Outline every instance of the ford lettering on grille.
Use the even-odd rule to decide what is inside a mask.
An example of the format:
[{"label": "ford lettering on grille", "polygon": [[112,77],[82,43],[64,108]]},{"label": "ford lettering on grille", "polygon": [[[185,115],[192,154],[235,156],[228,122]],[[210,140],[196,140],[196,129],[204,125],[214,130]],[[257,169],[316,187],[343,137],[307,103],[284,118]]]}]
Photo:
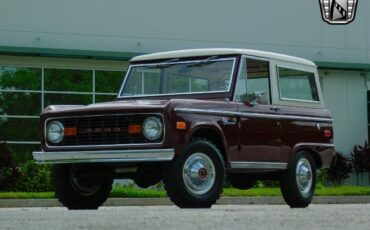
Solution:
[{"label": "ford lettering on grille", "polygon": [[95,129],[90,128],[78,130],[79,135],[80,134],[91,133],[112,133],[127,132],[127,128],[124,128],[117,127],[113,128],[93,128]]}]

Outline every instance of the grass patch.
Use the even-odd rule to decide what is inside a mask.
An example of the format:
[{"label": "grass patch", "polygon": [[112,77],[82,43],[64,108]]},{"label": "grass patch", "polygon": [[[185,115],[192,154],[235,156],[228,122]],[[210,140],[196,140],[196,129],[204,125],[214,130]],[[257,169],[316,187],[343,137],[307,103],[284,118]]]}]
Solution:
[{"label": "grass patch", "polygon": [[133,187],[115,186],[117,187],[114,187],[111,193],[110,197],[121,198],[154,198],[167,197],[166,193],[164,190],[144,189]]},{"label": "grass patch", "polygon": [[[158,198],[167,197],[166,192],[162,190],[154,189],[140,189],[135,187],[115,186],[112,191],[110,197],[119,198]],[[318,196],[370,196],[370,187],[348,186],[330,187],[326,187],[318,186],[315,195]],[[231,188],[225,188],[222,196],[227,197],[252,197],[275,196],[281,196],[280,188],[255,188],[247,190],[242,190]],[[55,198],[54,192],[38,192],[34,193],[22,192],[0,192],[0,199],[51,199]]]},{"label": "grass patch", "polygon": [[340,186],[338,187],[318,187],[318,188],[315,193],[316,196],[370,196],[370,186],[366,187],[367,186]]},{"label": "grass patch", "polygon": [[[315,196],[370,196],[370,187],[360,186],[347,186],[331,187],[327,187],[317,186],[315,193]],[[273,196],[281,196],[280,188],[255,188],[248,190],[240,190],[232,188],[224,189],[223,196],[228,197],[250,197]]]},{"label": "grass patch", "polygon": [[228,189],[224,189],[222,196],[227,197],[251,197],[274,196],[281,196],[280,188],[255,188],[247,190],[241,190],[233,188],[226,188]]},{"label": "grass patch", "polygon": [[54,192],[0,192],[0,199],[51,199],[55,198]]}]

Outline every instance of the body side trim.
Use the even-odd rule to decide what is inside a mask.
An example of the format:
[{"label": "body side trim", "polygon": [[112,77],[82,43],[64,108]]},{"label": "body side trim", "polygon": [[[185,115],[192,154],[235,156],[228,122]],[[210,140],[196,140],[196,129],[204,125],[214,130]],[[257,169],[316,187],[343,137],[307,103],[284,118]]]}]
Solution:
[{"label": "body side trim", "polygon": [[215,110],[193,109],[187,108],[175,108],[175,112],[194,113],[206,114],[217,115],[235,116],[246,117],[255,117],[260,118],[275,119],[294,120],[309,121],[324,122],[328,122],[330,123],[334,120],[330,118],[314,117],[305,116],[287,115],[274,114],[254,113],[232,112],[229,111]]},{"label": "body side trim", "polygon": [[334,144],[330,143],[318,143],[306,142],[308,143],[301,142],[303,143],[298,143],[293,146],[293,151],[294,151],[298,148],[304,146],[323,147],[333,148],[335,147]]},{"label": "body side trim", "polygon": [[231,168],[234,169],[275,169],[282,170],[287,169],[287,163],[273,162],[256,162],[250,161],[246,162],[240,161],[232,161],[231,164]]}]

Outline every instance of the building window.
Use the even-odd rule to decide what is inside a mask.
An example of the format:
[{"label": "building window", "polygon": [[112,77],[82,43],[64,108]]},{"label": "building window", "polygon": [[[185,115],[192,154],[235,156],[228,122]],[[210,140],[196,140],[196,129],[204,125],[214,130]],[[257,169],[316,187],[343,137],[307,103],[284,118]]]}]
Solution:
[{"label": "building window", "polygon": [[92,92],[93,85],[92,84],[92,70],[81,70],[59,69],[44,69],[44,89],[47,91],[61,91],[84,92]]},{"label": "building window", "polygon": [[94,102],[98,102],[111,101],[115,99],[118,93],[123,82],[123,75],[124,73],[120,71],[104,71],[96,70],[95,73],[95,87]]},{"label": "building window", "polygon": [[49,105],[56,104],[80,104],[85,105],[93,103],[111,101],[115,99],[121,85],[125,72],[121,71],[91,70],[67,69],[45,68],[34,68],[7,66],[0,66],[0,141],[7,141],[7,144],[15,154],[17,161],[22,161],[31,158],[31,151],[40,149],[39,138],[39,116],[42,110]]}]

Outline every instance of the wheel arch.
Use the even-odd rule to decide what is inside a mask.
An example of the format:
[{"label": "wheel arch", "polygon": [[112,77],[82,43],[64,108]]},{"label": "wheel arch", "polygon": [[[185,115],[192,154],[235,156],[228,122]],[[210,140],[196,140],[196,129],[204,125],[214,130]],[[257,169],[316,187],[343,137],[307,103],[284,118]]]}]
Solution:
[{"label": "wheel arch", "polygon": [[311,155],[316,165],[317,169],[321,168],[323,164],[322,161],[322,160],[318,152],[311,147],[309,146],[299,146],[294,148],[292,154],[290,158],[289,163],[290,164],[293,158],[293,156],[299,152],[303,151],[306,152]]},{"label": "wheel arch", "polygon": [[198,137],[200,138],[204,138],[209,140],[214,144],[215,144],[217,148],[221,151],[221,155],[223,156],[225,163],[228,163],[227,150],[226,152],[227,147],[227,143],[225,138],[220,128],[214,125],[210,124],[203,124],[193,127],[191,130],[188,134],[186,138],[186,143],[189,144],[193,139]]}]

